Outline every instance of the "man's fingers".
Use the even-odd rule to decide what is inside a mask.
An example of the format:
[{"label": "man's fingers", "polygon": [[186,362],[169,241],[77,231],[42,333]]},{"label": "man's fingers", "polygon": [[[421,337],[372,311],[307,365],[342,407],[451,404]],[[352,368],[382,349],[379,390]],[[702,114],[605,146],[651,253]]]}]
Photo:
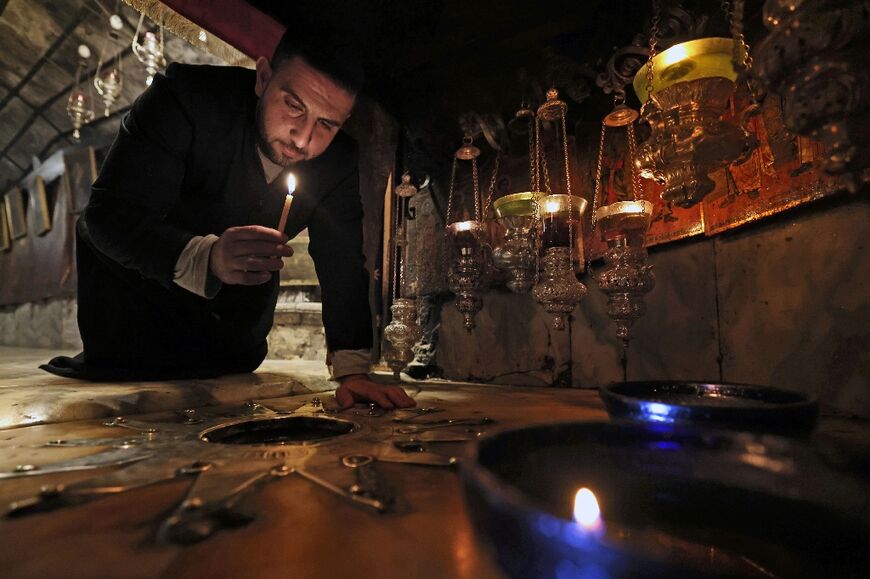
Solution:
[{"label": "man's fingers", "polygon": [[293,255],[293,250],[290,246],[269,241],[238,240],[233,242],[228,249],[231,257],[250,256],[284,256],[289,257]]},{"label": "man's fingers", "polygon": [[226,230],[222,235],[234,240],[248,240],[271,241],[281,244],[286,242],[288,238],[285,234],[277,230],[263,226],[257,225],[233,227]]},{"label": "man's fingers", "polygon": [[345,409],[351,407],[354,403],[354,398],[351,392],[347,387],[339,386],[335,394],[336,402],[341,409]]},{"label": "man's fingers", "polygon": [[416,402],[401,388],[397,387],[390,387],[385,392],[387,397],[394,403],[396,407],[403,408],[412,407],[416,406]]},{"label": "man's fingers", "polygon": [[269,272],[248,272],[236,271],[230,276],[234,281],[228,282],[232,284],[252,286],[255,285],[259,285],[264,283],[271,279],[272,274]]},{"label": "man's fingers", "polygon": [[395,407],[395,405],[381,389],[369,387],[363,394],[367,399],[375,403],[383,409],[391,409]]},{"label": "man's fingers", "polygon": [[242,271],[249,272],[278,271],[283,268],[283,262],[280,258],[262,257],[242,257],[233,259],[233,264],[234,268]]}]

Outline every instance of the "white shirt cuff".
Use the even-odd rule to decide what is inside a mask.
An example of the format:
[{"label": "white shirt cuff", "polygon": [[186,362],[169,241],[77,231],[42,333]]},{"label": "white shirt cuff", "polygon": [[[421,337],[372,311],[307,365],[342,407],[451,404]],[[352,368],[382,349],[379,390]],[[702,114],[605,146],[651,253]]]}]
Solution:
[{"label": "white shirt cuff", "polygon": [[201,297],[208,299],[214,298],[222,287],[222,283],[215,276],[211,275],[209,268],[210,254],[214,243],[218,240],[218,236],[211,234],[204,236],[196,236],[191,239],[182,251],[175,265],[174,274],[174,282],[181,287]]},{"label": "white shirt cuff", "polygon": [[371,368],[371,351],[368,349],[361,349],[357,350],[340,350],[330,353],[327,358],[327,363],[330,367],[333,380],[337,380],[343,377],[355,374],[368,374]]}]

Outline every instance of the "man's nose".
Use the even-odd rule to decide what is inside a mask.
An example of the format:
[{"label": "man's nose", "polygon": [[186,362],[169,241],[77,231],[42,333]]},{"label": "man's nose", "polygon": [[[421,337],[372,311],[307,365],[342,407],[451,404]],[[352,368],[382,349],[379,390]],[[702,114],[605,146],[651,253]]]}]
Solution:
[{"label": "man's nose", "polygon": [[316,119],[306,117],[306,118],[295,124],[290,136],[293,143],[298,149],[306,149],[311,141],[316,124]]}]

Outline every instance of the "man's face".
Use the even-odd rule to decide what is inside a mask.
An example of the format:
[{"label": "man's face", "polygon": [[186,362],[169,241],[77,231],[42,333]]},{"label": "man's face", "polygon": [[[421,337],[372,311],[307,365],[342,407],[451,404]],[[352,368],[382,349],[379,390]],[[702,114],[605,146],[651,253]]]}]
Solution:
[{"label": "man's face", "polygon": [[256,64],[257,76],[255,91],[259,99],[257,107],[257,119],[260,149],[271,161],[283,167],[300,161],[312,159],[324,152],[352,111],[356,96],[338,85],[328,76],[313,68],[302,57],[294,57],[273,70],[266,58],[259,58]]}]

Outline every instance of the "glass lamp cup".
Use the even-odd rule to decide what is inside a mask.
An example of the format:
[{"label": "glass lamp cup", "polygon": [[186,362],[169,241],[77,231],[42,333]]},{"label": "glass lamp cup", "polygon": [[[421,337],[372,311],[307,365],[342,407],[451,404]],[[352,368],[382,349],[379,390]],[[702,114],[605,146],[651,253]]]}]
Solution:
[{"label": "glass lamp cup", "polygon": [[581,218],[587,206],[587,201],[579,196],[556,194],[543,197],[540,202],[540,210],[543,223],[543,231],[542,240],[544,248],[555,247],[566,247],[570,246],[571,228],[573,225],[575,239],[583,236],[580,226]]},{"label": "glass lamp cup", "polygon": [[631,201],[621,201],[604,206],[598,209],[596,218],[600,228],[602,239],[610,245],[622,240],[633,246],[643,246],[643,240],[652,220],[653,204],[645,200],[633,200]]}]

